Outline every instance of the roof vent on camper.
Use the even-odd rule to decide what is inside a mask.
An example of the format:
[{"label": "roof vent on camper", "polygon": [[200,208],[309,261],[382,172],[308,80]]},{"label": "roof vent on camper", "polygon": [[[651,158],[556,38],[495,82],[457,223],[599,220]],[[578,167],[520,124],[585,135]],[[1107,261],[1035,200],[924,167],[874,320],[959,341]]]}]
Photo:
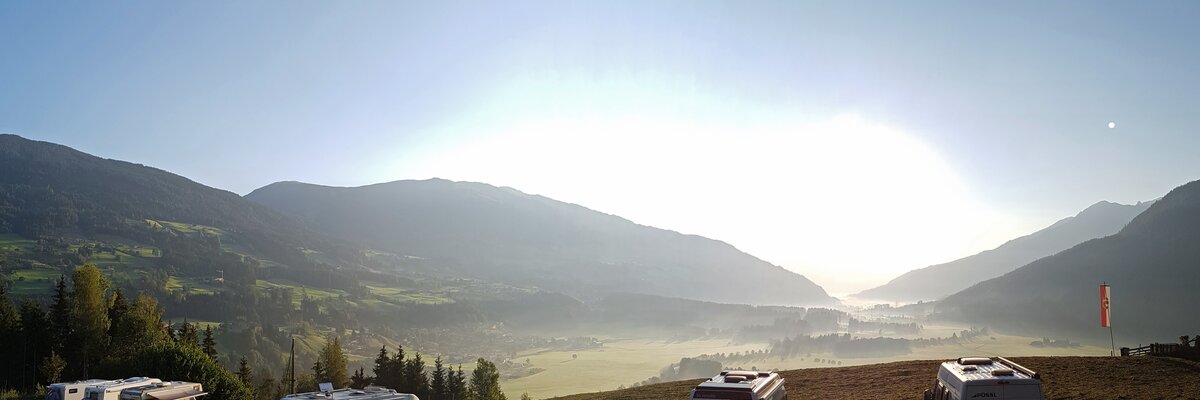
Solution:
[{"label": "roof vent on camper", "polygon": [[1014,374],[1014,370],[1006,368],[999,368],[992,370],[991,373],[994,376],[1013,376]]},{"label": "roof vent on camper", "polygon": [[958,364],[963,365],[989,365],[994,362],[989,358],[979,357],[964,357],[958,359]]},{"label": "roof vent on camper", "polygon": [[978,370],[978,367],[974,366],[966,366],[961,369],[964,372],[974,372]]},{"label": "roof vent on camper", "polygon": [[724,379],[725,384],[726,383],[741,383],[746,380],[745,377],[737,375],[727,375]]}]

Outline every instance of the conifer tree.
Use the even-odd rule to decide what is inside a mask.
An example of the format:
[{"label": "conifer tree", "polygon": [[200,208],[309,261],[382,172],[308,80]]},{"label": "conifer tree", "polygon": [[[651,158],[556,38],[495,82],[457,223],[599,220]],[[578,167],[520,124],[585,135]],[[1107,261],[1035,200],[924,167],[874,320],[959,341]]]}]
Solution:
[{"label": "conifer tree", "polygon": [[433,400],[442,400],[447,393],[447,382],[446,371],[443,365],[442,358],[439,356],[435,358],[434,367],[430,379],[430,388],[429,397]]},{"label": "conifer tree", "polygon": [[314,374],[318,379],[318,383],[323,382],[328,382],[333,384],[335,388],[346,388],[350,383],[347,368],[348,360],[340,344],[340,338],[336,336],[331,336],[327,341],[320,353],[318,359],[318,365],[322,366],[320,373],[314,368]]},{"label": "conifer tree", "polygon": [[49,345],[50,349],[56,351],[56,355],[61,357],[72,335],[72,304],[71,295],[67,288],[67,284],[64,276],[60,275],[60,278],[55,286],[54,291],[53,300],[50,307],[48,318],[50,329]]},{"label": "conifer tree", "polygon": [[381,348],[375,360],[375,365],[373,366],[374,378],[373,384],[390,388],[395,388],[394,383],[390,378],[389,371],[391,360],[385,344],[381,347]]},{"label": "conifer tree", "polygon": [[420,398],[425,398],[429,397],[429,383],[424,371],[426,365],[422,359],[420,353],[415,353],[415,355],[404,363],[403,368],[404,381],[408,383],[407,393],[411,393],[416,395]]},{"label": "conifer tree", "polygon": [[507,400],[500,388],[499,381],[499,373],[494,363],[480,357],[477,361],[477,365],[473,372],[469,385],[469,390],[472,400]]},{"label": "conifer tree", "polygon": [[238,378],[242,383],[248,387],[252,387],[253,373],[251,369],[245,356],[241,356],[239,360],[239,366],[238,370],[236,374]]},{"label": "conifer tree", "polygon": [[[13,346],[21,337],[21,328],[18,310],[9,299],[7,292],[2,282],[0,282],[0,357],[6,360],[20,360],[22,355],[20,346]],[[2,362],[0,366],[0,380],[17,382],[23,366],[15,362]]]},{"label": "conifer tree", "polygon": [[217,355],[215,339],[214,339],[212,330],[211,325],[205,327],[202,344],[202,349],[204,353],[214,360],[216,360]]},{"label": "conifer tree", "polygon": [[177,338],[176,341],[182,345],[199,347],[200,346],[198,333],[195,325],[190,323],[185,319],[182,323],[176,334]]},{"label": "conifer tree", "polygon": [[24,366],[22,386],[26,387],[43,383],[54,383],[45,381],[37,367],[42,359],[49,353],[49,336],[50,332],[45,313],[37,303],[28,299],[23,301],[20,307],[21,341],[24,350],[20,364]]},{"label": "conifer tree", "polygon": [[360,367],[355,373],[351,375],[350,380],[350,387],[356,389],[362,389],[372,384],[372,379],[365,375],[364,368]]}]

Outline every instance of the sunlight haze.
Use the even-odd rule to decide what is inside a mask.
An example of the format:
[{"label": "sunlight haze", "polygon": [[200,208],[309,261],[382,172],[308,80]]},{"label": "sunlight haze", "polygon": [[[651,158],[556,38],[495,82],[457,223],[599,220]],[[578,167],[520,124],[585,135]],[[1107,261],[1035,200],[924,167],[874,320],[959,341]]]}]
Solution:
[{"label": "sunlight haze", "polygon": [[488,4],[393,2],[204,2],[119,4],[14,2],[0,5],[0,33],[6,60],[0,106],[0,132],[65,144],[97,155],[155,166],[240,195],[279,180],[345,186],[436,177],[493,184],[578,204],[643,224],[721,240],[777,265],[805,274],[837,296],[868,289],[915,268],[962,258],[1048,226],[1101,200],[1130,204],[1158,197],[1200,171],[1194,109],[1200,102],[1199,53],[1179,50],[1198,34],[1190,2],[1154,8],[1107,2],[922,3],[518,2]]}]

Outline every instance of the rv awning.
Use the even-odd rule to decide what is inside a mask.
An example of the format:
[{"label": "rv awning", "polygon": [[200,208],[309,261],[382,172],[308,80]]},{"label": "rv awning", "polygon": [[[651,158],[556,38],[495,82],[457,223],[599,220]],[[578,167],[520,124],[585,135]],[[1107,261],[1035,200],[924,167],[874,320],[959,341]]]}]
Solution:
[{"label": "rv awning", "polygon": [[207,392],[196,390],[189,388],[179,388],[181,389],[157,391],[150,393],[150,395],[153,399],[162,400],[182,400],[193,399],[208,394]]}]

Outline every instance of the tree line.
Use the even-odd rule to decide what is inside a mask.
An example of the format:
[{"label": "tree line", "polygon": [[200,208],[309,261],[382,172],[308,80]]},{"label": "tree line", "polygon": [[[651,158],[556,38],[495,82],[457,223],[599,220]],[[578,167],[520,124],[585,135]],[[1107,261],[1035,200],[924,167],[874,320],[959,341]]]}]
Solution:
[{"label": "tree line", "polygon": [[216,345],[211,327],[200,330],[196,324],[182,323],[177,328],[163,322],[163,311],[155,298],[143,293],[129,301],[119,288],[110,290],[109,282],[95,266],[87,264],[73,271],[70,287],[64,275],[55,284],[49,306],[45,309],[34,300],[26,300],[17,305],[10,300],[5,289],[0,285],[0,342],[5,343],[0,349],[0,358],[15,361],[0,363],[0,385],[7,390],[19,390],[34,394],[48,383],[79,380],[99,376],[160,376],[165,379],[194,381],[202,383],[214,399],[249,399],[250,390],[216,362]]},{"label": "tree line", "polygon": [[440,356],[435,358],[432,370],[428,371],[427,365],[420,353],[413,353],[409,358],[401,345],[391,353],[386,345],[380,348],[371,371],[373,375],[368,375],[362,366],[351,375],[347,369],[347,358],[341,346],[340,337],[330,336],[321,350],[311,368],[312,373],[296,377],[297,391],[316,391],[319,382],[329,382],[336,388],[348,387],[359,389],[374,385],[395,389],[401,393],[416,394],[420,399],[439,400],[507,400],[499,385],[500,374],[494,363],[483,358],[477,359],[475,368],[468,377],[460,364],[457,369],[444,365]]}]

